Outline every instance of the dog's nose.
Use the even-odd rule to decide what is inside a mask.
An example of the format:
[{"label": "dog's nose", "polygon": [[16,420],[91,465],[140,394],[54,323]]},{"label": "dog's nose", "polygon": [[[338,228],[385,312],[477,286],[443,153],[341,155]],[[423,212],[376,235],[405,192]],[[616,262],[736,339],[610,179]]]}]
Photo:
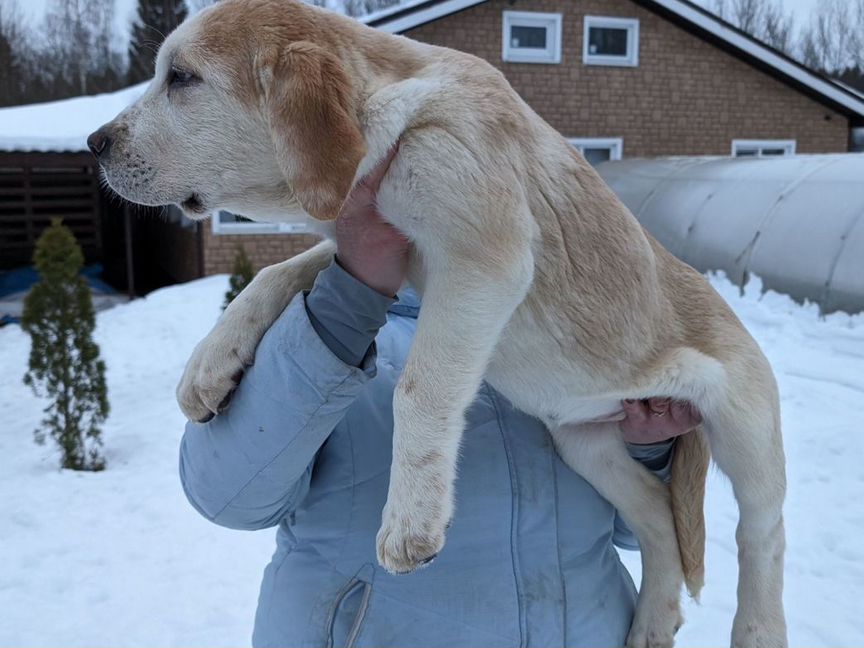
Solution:
[{"label": "dog's nose", "polygon": [[100,158],[107,156],[111,145],[111,139],[106,129],[105,128],[101,128],[88,136],[87,142],[88,147],[95,157]]}]

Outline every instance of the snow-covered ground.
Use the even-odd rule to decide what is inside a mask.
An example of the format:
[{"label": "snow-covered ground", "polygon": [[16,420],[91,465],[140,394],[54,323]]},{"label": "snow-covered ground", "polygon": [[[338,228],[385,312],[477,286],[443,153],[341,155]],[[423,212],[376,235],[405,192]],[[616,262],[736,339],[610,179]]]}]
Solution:
[{"label": "snow-covered ground", "polygon": [[[50,448],[33,445],[32,432],[40,419],[40,402],[21,384],[30,341],[15,325],[0,329],[0,620],[0,646],[247,646],[261,572],[273,548],[273,531],[250,533],[225,530],[205,522],[184,502],[176,471],[177,449],[184,422],[174,403],[173,390],[189,352],[215,321],[227,282],[223,275],[159,291],[145,298],[98,314],[97,338],[107,364],[112,413],[105,427],[108,470],[97,474],[62,473]],[[797,306],[785,297],[770,293],[761,297],[754,284],[743,298],[727,280],[712,280],[765,349],[780,381],[788,466],[786,604],[792,646],[864,646],[864,552],[859,534],[864,530],[864,447],[861,441],[864,400],[864,317],[836,314],[820,321],[815,308]],[[688,622],[679,635],[679,646],[726,645],[735,605],[736,561],[734,530],[737,515],[729,484],[718,474],[711,475],[706,506],[709,529],[706,584],[701,606],[687,605]],[[638,556],[630,554],[624,559],[638,572]]]}]

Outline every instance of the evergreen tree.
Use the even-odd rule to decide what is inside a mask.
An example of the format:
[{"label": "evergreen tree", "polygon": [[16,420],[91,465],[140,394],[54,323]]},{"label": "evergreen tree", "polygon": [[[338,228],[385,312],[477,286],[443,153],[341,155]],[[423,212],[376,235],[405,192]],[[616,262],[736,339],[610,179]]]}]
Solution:
[{"label": "evergreen tree", "polygon": [[187,14],[186,3],[182,0],[138,0],[137,17],[133,25],[129,50],[128,83],[133,84],[150,79],[153,75],[156,52],[167,35],[183,22]]},{"label": "evergreen tree", "polygon": [[223,311],[254,278],[255,273],[243,246],[239,246],[235,258],[232,273],[229,279],[230,290],[225,294],[225,301],[223,305]]},{"label": "evergreen tree", "polygon": [[31,337],[30,367],[23,380],[39,396],[45,396],[51,401],[44,411],[43,428],[35,432],[36,443],[44,443],[46,432],[57,442],[62,453],[62,467],[77,470],[102,470],[105,464],[100,452],[102,441],[99,426],[106,419],[109,409],[105,379],[105,366],[99,357],[99,348],[92,340],[95,318],[90,289],[79,273],[83,265],[83,254],[71,231],[56,218],[38,239],[33,260],[41,278],[26,297],[21,326]]},{"label": "evergreen tree", "polygon": [[20,96],[23,82],[23,72],[20,57],[20,52],[16,52],[16,48],[20,48],[22,41],[21,21],[16,4],[12,3],[7,6],[0,5],[0,107],[15,104]]}]

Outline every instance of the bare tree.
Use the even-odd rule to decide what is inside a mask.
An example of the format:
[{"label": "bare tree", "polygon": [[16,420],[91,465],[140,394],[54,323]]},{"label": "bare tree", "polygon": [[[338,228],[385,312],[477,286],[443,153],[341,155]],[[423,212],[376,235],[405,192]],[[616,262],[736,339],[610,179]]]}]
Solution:
[{"label": "bare tree", "polygon": [[401,0],[344,0],[345,12],[348,15],[358,17],[399,4]]},{"label": "bare tree", "polygon": [[714,0],[714,13],[761,41],[785,53],[790,53],[793,49],[793,17],[791,13],[785,11],[780,0]]},{"label": "bare tree", "polygon": [[791,13],[784,13],[782,5],[778,4],[767,4],[763,13],[760,32],[758,37],[764,42],[774,48],[785,53],[790,53],[794,50],[793,35],[793,17]]},{"label": "bare tree", "polygon": [[853,66],[864,75],[864,0],[855,0],[852,12],[853,16],[852,32],[853,38],[851,45],[852,49]]},{"label": "bare tree", "polygon": [[52,83],[60,90],[65,86],[68,94],[85,94],[113,89],[120,65],[119,56],[111,47],[115,5],[114,0],[51,0],[44,21],[44,33],[47,45],[41,62]]},{"label": "bare tree", "polygon": [[801,60],[809,67],[831,73],[838,73],[854,65],[861,60],[860,48],[861,35],[855,31],[856,13],[860,14],[864,9],[861,2],[856,2],[857,7],[846,0],[820,0],[812,13],[809,24],[805,26],[799,47]]},{"label": "bare tree", "polygon": [[0,106],[15,104],[20,94],[23,82],[23,67],[21,58],[22,32],[22,23],[17,4],[13,0],[7,4],[0,6]]}]

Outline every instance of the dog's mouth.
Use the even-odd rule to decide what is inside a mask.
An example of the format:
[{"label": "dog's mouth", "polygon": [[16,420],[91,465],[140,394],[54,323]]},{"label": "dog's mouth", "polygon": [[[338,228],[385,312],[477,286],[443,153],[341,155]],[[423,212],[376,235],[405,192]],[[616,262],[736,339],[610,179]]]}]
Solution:
[{"label": "dog's mouth", "polygon": [[205,215],[207,211],[201,198],[197,193],[193,193],[181,203],[181,207],[187,212],[198,215]]}]

